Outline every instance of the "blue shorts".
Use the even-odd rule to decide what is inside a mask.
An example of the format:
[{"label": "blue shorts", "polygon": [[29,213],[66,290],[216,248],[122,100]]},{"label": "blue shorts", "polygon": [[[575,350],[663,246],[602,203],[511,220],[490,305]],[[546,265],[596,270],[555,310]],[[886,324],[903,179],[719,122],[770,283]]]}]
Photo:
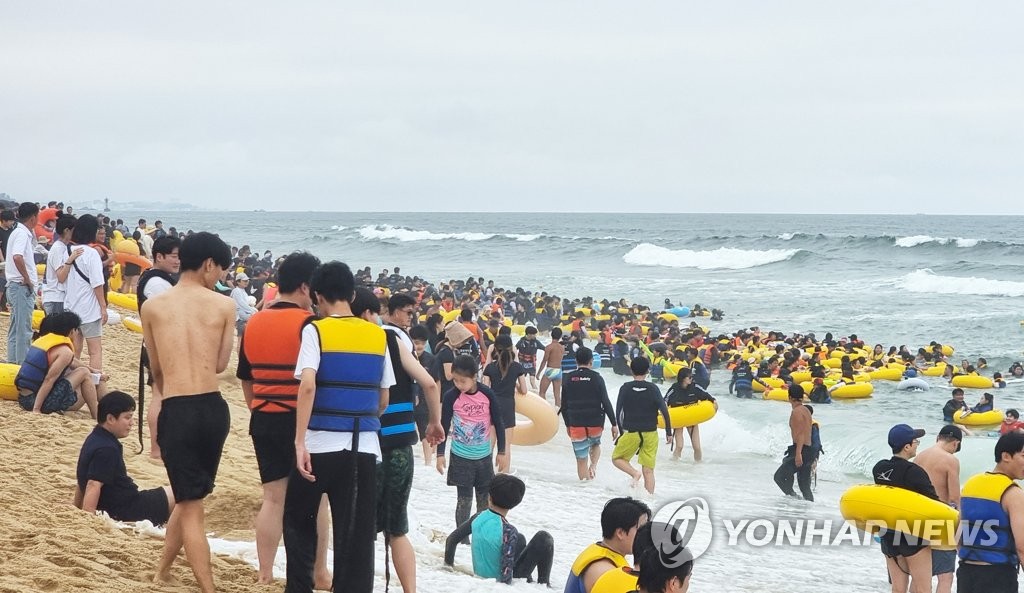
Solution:
[{"label": "blue shorts", "polygon": [[600,445],[603,431],[603,427],[569,427],[568,431],[575,455],[577,459],[586,459],[589,455],[591,447]]},{"label": "blue shorts", "polygon": [[[41,408],[42,413],[48,414],[56,412],[61,413],[69,409],[79,400],[75,390],[66,379],[62,378],[56,381],[45,399]],[[18,399],[19,404],[25,411],[32,411],[36,400],[36,394],[31,394],[27,395],[20,395]]]},{"label": "blue shorts", "polygon": [[543,371],[543,375],[552,381],[560,381],[562,378],[562,372],[561,368],[551,368],[549,367]]},{"label": "blue shorts", "polygon": [[932,575],[937,576],[941,574],[954,573],[956,566],[957,550],[936,550],[932,549]]}]

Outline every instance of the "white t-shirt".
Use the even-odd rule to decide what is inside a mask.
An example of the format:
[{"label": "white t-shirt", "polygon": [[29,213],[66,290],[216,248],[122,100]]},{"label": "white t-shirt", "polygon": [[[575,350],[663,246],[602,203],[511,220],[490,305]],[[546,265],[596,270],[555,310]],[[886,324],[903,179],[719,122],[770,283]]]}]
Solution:
[{"label": "white t-shirt", "polygon": [[414,353],[414,345],[409,335],[403,329],[391,324],[385,324],[382,326],[386,331],[390,331],[396,334],[402,344],[407,348],[410,353]]},{"label": "white t-shirt", "polygon": [[36,241],[33,232],[20,223],[13,230],[8,241],[8,249],[6,255],[5,277],[8,282],[14,282],[26,284],[14,262],[14,255],[22,255],[28,275],[28,279],[34,286],[38,285],[38,274],[36,268],[34,256]]},{"label": "white t-shirt", "polygon": [[47,257],[45,277],[42,294],[44,303],[63,303],[65,299],[65,284],[58,281],[57,276],[57,271],[65,262],[68,258],[67,246],[58,239],[52,245]]},{"label": "white t-shirt", "polygon": [[146,282],[144,293],[145,298],[148,299],[160,294],[172,288],[172,284],[160,277],[153,277]]},{"label": "white t-shirt", "polygon": [[[104,285],[104,278],[102,260],[96,249],[90,246],[84,246],[83,253],[75,260],[74,265],[69,272],[65,285],[65,310],[75,312],[81,319],[82,323],[91,323],[101,319],[101,310],[93,289]],[[73,250],[80,246],[72,246]],[[88,279],[82,278],[83,273]]]},{"label": "white t-shirt", "polygon": [[[305,440],[306,449],[311,453],[327,453],[352,449],[353,433],[315,430],[307,430]],[[301,344],[294,377],[300,379],[304,369],[318,370],[321,358],[320,341],[316,327],[310,324],[303,328],[301,336]],[[380,460],[381,453],[377,431],[359,431],[359,452],[372,453]],[[389,388],[396,383],[394,371],[387,347],[384,353],[384,365],[380,388]]]}]

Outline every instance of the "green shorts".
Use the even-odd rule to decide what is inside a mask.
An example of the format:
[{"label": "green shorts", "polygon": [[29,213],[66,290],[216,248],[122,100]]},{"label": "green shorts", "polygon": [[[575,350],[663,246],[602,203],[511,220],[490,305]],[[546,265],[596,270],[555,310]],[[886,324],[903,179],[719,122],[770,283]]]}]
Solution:
[{"label": "green shorts", "polygon": [[408,534],[409,528],[407,508],[413,480],[413,455],[411,446],[382,450],[382,460],[376,471],[377,493],[377,532],[385,532],[389,535],[398,536]]},{"label": "green shorts", "polygon": [[648,432],[627,432],[622,434],[616,442],[612,455],[612,459],[630,459],[639,452],[639,462],[642,467],[654,469],[659,442],[659,434],[656,430]]}]

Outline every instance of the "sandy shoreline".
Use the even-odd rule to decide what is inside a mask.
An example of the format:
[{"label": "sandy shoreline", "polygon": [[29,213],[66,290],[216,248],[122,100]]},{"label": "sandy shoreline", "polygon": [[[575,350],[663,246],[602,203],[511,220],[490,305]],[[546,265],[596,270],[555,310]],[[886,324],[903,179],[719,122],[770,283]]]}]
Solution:
[{"label": "sandy shoreline", "polygon": [[[70,505],[79,448],[94,425],[86,410],[67,414],[42,416],[25,413],[14,402],[0,400],[0,546],[4,558],[0,565],[0,593],[23,593],[31,591],[85,591],[109,593],[195,590],[195,582],[182,554],[173,571],[182,584],[178,587],[156,587],[146,580],[152,575],[162,544],[162,539],[112,527],[108,520],[86,514]],[[260,505],[261,491],[252,445],[247,433],[249,415],[238,383],[234,376],[234,359],[221,380],[221,390],[231,409],[232,423],[214,493],[207,500],[207,532],[222,539],[254,541],[253,519]],[[137,363],[141,336],[119,326],[108,326],[104,331],[104,359],[111,387],[136,395]],[[213,566],[218,590],[227,592],[280,591],[284,581],[270,586],[256,586],[254,569],[242,560],[215,555]],[[164,467],[149,460],[146,430],[147,452],[136,456],[138,445],[134,434],[123,441],[128,472],[143,489],[168,484]],[[0,351],[6,359],[7,317],[0,319]]]}]

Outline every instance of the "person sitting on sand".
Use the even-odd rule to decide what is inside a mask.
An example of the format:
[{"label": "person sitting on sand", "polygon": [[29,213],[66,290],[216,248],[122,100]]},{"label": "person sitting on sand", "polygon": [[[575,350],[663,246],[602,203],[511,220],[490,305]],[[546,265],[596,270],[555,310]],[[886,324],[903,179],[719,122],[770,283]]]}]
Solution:
[{"label": "person sitting on sand", "polygon": [[505,584],[511,584],[514,578],[526,578],[528,582],[533,582],[532,575],[536,568],[538,584],[549,584],[554,550],[553,537],[546,531],[538,531],[528,543],[523,535],[506,520],[508,512],[520,504],[524,496],[526,487],[522,480],[512,475],[500,474],[491,479],[488,492],[488,508],[463,523],[446,538],[444,562],[448,566],[452,566],[458,544],[472,534],[471,545],[474,575],[495,580]]},{"label": "person sitting on sand", "polygon": [[170,486],[166,486],[140,491],[135,482],[128,476],[123,456],[123,449],[119,439],[126,437],[131,433],[136,405],[134,399],[129,395],[120,391],[111,391],[98,403],[98,423],[83,443],[78,461],[74,505],[87,512],[103,511],[115,520],[129,522],[146,520],[158,526],[166,523],[175,505],[175,501]]},{"label": "person sitting on sand", "polygon": [[15,379],[15,384],[19,390],[18,403],[24,410],[45,414],[79,409],[86,404],[92,417],[96,419],[97,390],[91,373],[98,373],[75,358],[75,350],[82,342],[81,321],[77,314],[70,312],[63,312],[45,317],[40,325],[40,337],[32,343]]}]

